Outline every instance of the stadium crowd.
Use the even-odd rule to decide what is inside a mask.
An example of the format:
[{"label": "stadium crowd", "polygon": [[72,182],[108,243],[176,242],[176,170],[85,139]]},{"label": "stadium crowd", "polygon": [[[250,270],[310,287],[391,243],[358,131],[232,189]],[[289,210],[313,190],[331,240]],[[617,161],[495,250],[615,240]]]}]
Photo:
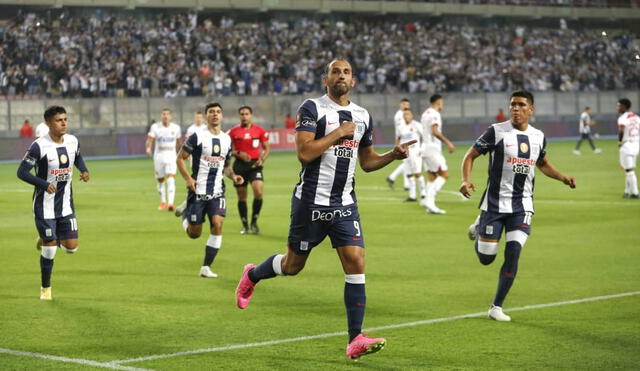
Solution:
[{"label": "stadium crowd", "polygon": [[237,23],[232,19],[223,17],[214,21],[191,12],[151,15],[146,20],[123,13],[83,16],[64,13],[48,23],[43,16],[30,13],[18,17],[4,29],[0,51],[0,94],[5,97],[46,96],[80,97],[145,96],[208,96],[286,94],[298,94],[321,90],[320,76],[327,60],[339,55],[349,58],[357,68],[358,92],[492,92],[523,88],[535,91],[603,90],[640,87],[640,74],[636,34],[604,35],[591,29],[570,29],[565,25],[552,29],[513,25],[482,27],[441,22],[424,21],[409,23],[355,19],[351,21],[319,21],[303,18],[296,21],[262,20],[251,23]]}]

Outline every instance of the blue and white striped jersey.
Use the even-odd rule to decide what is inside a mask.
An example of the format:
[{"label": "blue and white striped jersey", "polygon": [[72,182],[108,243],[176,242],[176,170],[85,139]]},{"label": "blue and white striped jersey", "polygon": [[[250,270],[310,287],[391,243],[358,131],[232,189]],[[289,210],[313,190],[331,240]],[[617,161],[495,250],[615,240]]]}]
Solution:
[{"label": "blue and white striped jersey", "polygon": [[232,143],[229,135],[221,131],[218,135],[214,135],[208,130],[200,130],[193,133],[183,145],[183,149],[192,156],[192,177],[196,182],[196,194],[216,197],[220,197],[224,196],[225,186],[223,179],[224,175],[223,171],[231,157],[232,149]]},{"label": "blue and white striped jersey", "polygon": [[512,126],[511,120],[491,125],[477,140],[473,146],[481,155],[490,152],[487,187],[480,202],[480,210],[501,213],[534,212],[533,202],[534,178],[534,170],[538,159],[544,158],[546,154],[546,141],[543,132],[529,125],[525,131],[520,131]]},{"label": "blue and white striped jersey", "polygon": [[51,139],[51,135],[47,134],[33,142],[23,159],[31,168],[35,167],[36,176],[41,179],[56,186],[56,192],[52,194],[47,193],[45,188],[36,187],[33,196],[33,211],[36,218],[45,219],[54,219],[64,217],[74,213],[72,194],[72,184],[73,167],[79,152],[79,144],[77,138],[70,134],[63,135],[63,144],[58,144]]},{"label": "blue and white striped jersey", "polygon": [[354,136],[350,138],[343,138],[330,147],[318,158],[308,163],[303,164],[300,174],[300,182],[296,185],[294,196],[302,201],[323,206],[343,206],[350,205],[356,202],[354,187],[355,183],[354,177],[359,147],[366,147],[372,145],[372,119],[367,110],[351,102],[348,106],[341,106],[332,101],[329,96],[325,95],[319,98],[306,100],[298,109],[296,131],[306,131],[315,133],[315,140],[322,138],[338,128],[343,121],[352,121],[356,126]]}]

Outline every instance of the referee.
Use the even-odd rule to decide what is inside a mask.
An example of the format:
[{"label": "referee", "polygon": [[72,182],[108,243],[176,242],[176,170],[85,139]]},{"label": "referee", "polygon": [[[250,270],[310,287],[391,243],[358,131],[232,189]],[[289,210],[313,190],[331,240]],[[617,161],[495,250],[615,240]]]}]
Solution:
[{"label": "referee", "polygon": [[[229,133],[233,143],[233,155],[235,159],[233,167],[233,171],[244,178],[244,183],[234,185],[236,188],[238,199],[238,208],[243,227],[240,233],[245,234],[251,233],[255,234],[259,234],[259,228],[257,222],[262,205],[263,195],[263,165],[269,154],[268,133],[260,126],[253,123],[253,112],[251,107],[247,106],[243,106],[238,109],[240,120],[240,124],[232,128]],[[247,215],[248,211],[247,206],[247,184],[250,183],[253,191],[254,196],[251,223],[249,227]]]}]

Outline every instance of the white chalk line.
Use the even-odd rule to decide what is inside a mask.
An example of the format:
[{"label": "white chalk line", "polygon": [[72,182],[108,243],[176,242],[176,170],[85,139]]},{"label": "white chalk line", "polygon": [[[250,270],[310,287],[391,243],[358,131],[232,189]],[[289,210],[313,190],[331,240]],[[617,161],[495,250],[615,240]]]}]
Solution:
[{"label": "white chalk line", "polygon": [[35,358],[40,358],[53,361],[68,363],[72,363],[116,370],[137,371],[155,371],[151,369],[139,368],[121,365],[109,362],[99,362],[90,360],[50,355],[39,353],[30,352],[0,348],[0,354],[5,354]]},{"label": "white chalk line", "polygon": [[[139,362],[181,356],[225,351],[288,343],[341,336],[347,336],[347,331],[337,332],[275,340],[242,344],[238,344],[185,351],[118,360],[111,361],[110,364],[118,364]],[[635,295],[639,295],[640,291],[616,294],[549,303],[509,308],[505,310],[511,312],[551,307],[605,300]],[[447,322],[468,318],[487,316],[487,311],[459,315],[425,320],[369,328],[362,331],[367,332],[417,326],[436,323]]]}]

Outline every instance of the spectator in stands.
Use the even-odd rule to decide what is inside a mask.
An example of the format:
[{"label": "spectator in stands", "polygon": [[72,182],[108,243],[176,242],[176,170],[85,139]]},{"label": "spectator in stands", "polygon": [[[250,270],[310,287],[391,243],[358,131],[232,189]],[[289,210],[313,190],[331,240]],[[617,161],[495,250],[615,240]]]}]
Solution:
[{"label": "spectator in stands", "polygon": [[32,138],[33,136],[33,128],[31,125],[29,120],[28,119],[24,121],[23,125],[20,130],[20,137],[25,138]]},{"label": "spectator in stands", "polygon": [[285,128],[288,129],[295,129],[295,125],[296,125],[295,119],[292,118],[290,113],[287,113],[285,120]]},{"label": "spectator in stands", "polygon": [[495,118],[497,123],[503,122],[506,121],[506,117],[504,113],[502,108],[499,108],[498,113]]}]

